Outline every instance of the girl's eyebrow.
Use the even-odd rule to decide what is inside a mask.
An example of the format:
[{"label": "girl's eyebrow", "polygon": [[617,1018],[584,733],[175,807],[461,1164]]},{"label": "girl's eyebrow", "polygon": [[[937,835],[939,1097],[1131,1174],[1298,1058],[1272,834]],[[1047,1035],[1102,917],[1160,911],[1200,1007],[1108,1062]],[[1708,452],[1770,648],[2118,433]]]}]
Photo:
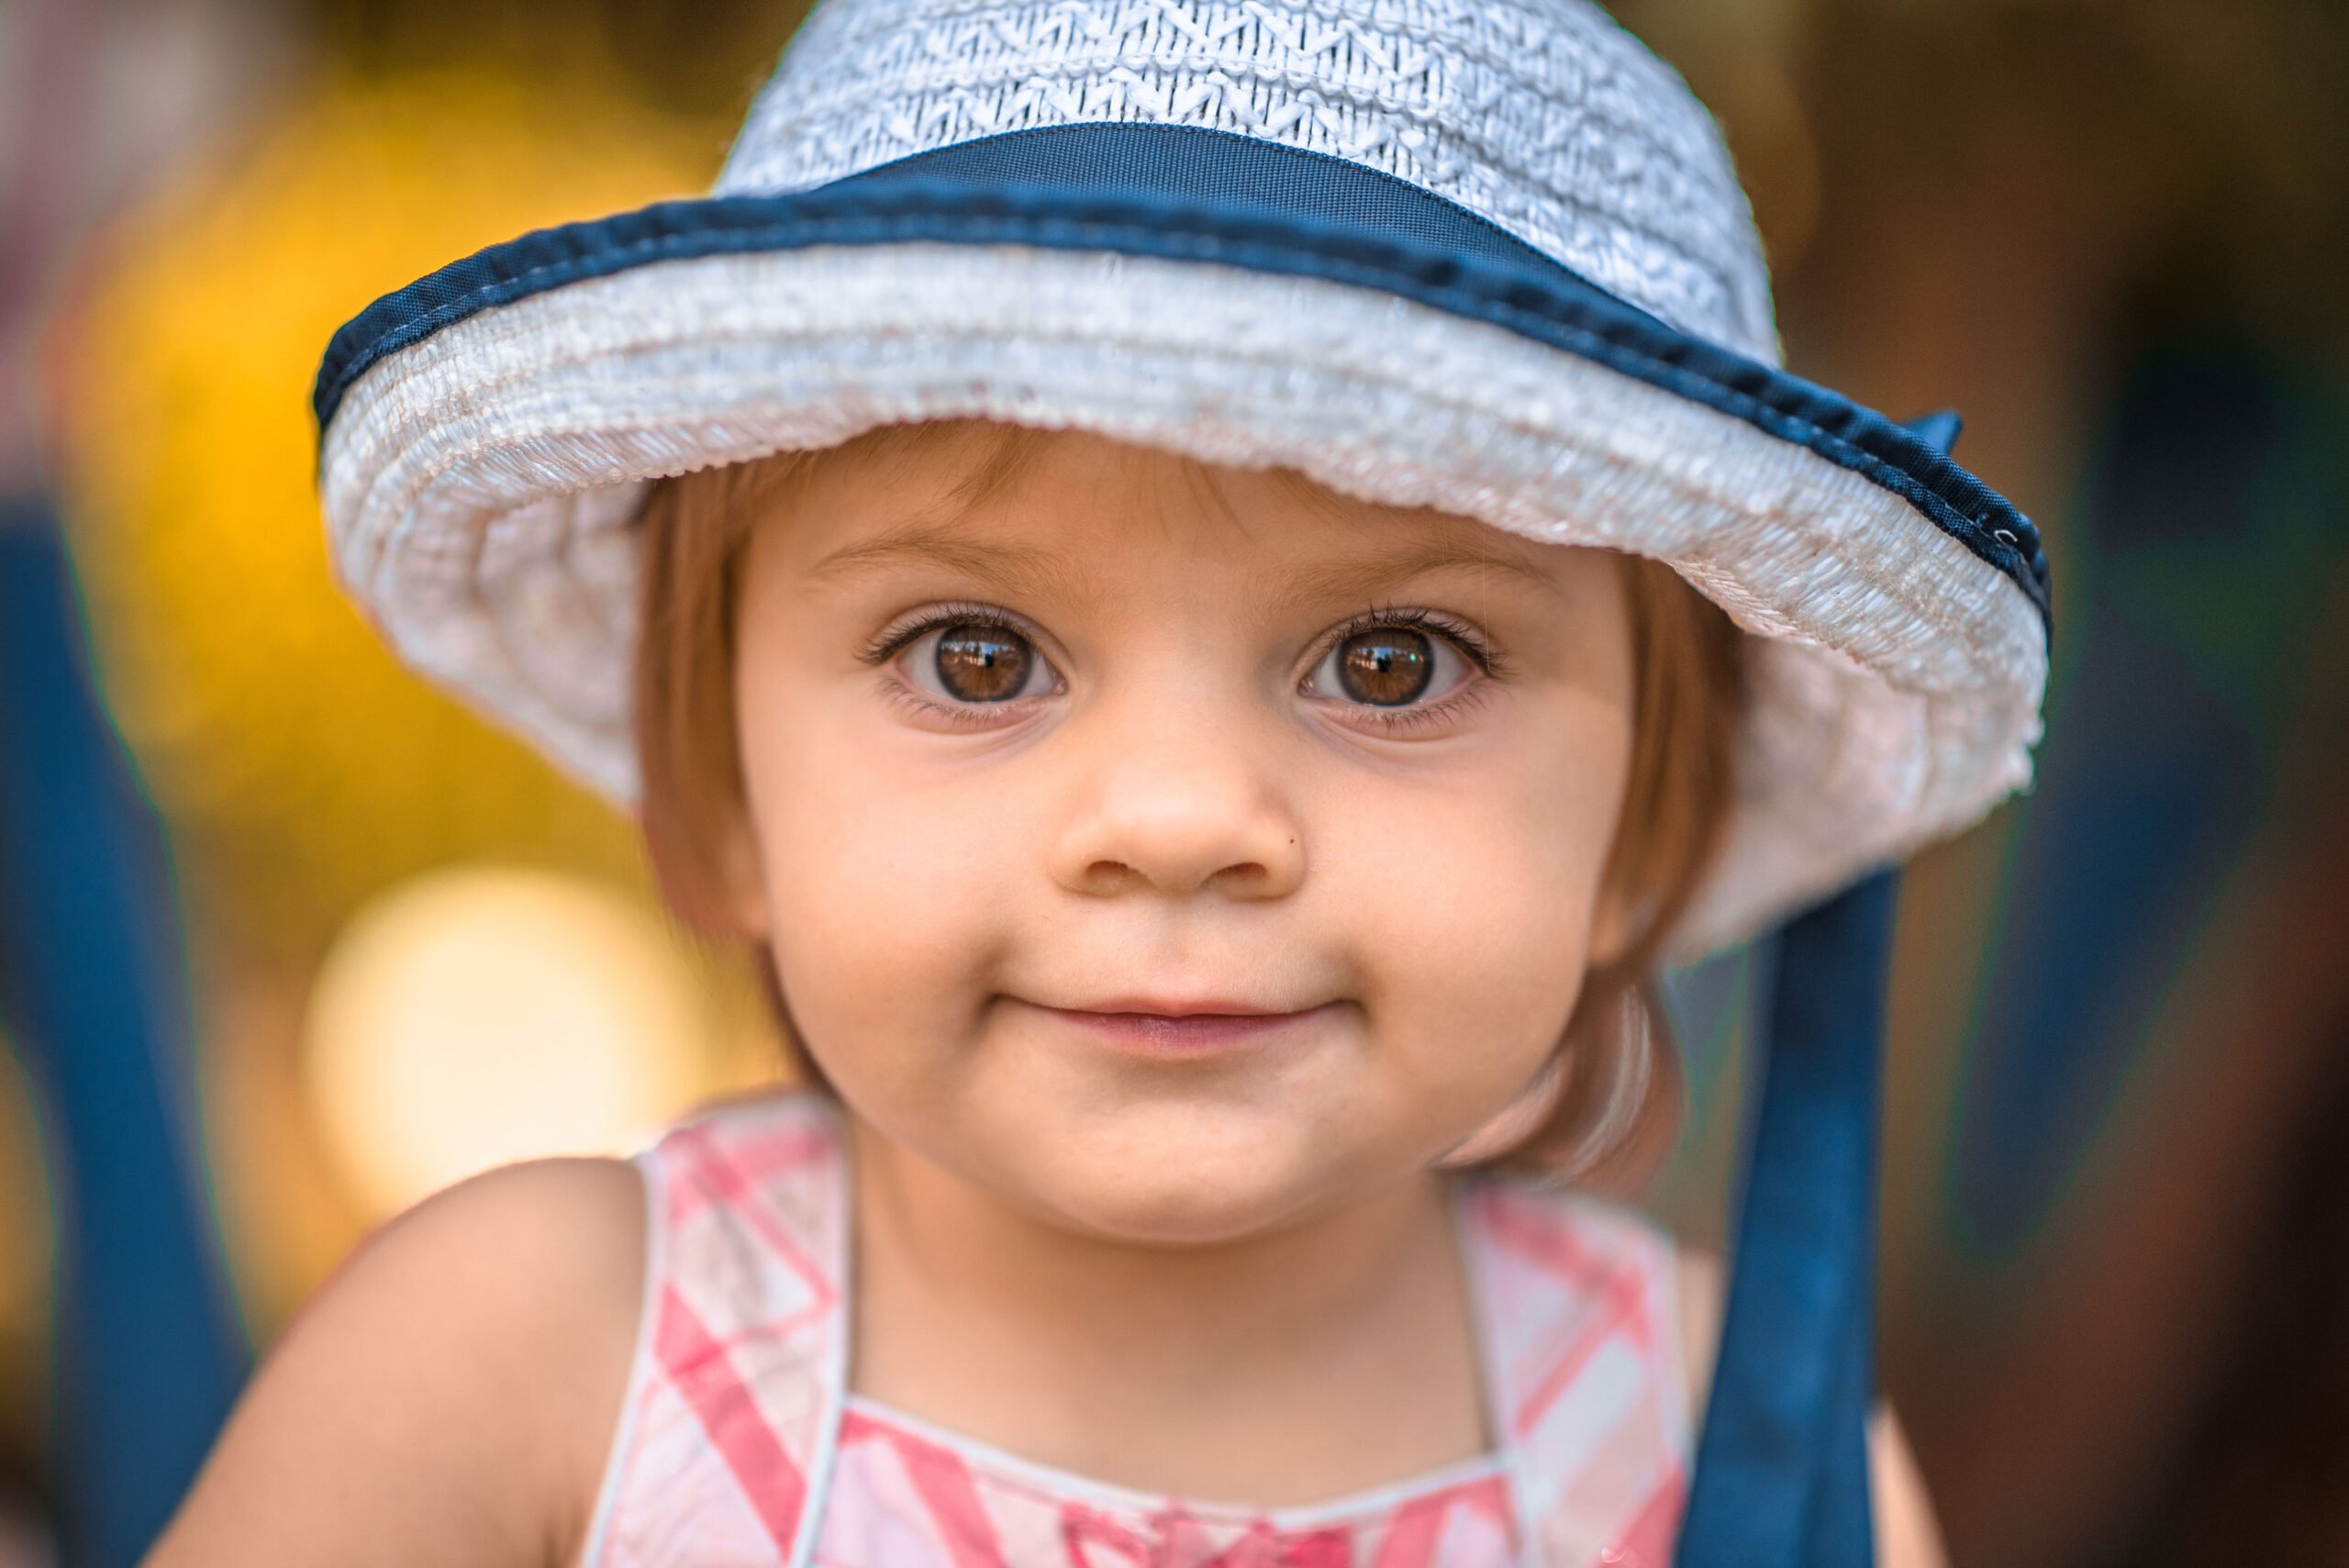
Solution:
[{"label": "girl's eyebrow", "polygon": [[1498,573],[1549,593],[1557,593],[1559,584],[1551,576],[1512,552],[1479,548],[1465,540],[1446,540],[1408,549],[1301,569],[1295,578],[1299,590],[1336,598],[1367,598],[1428,575],[1459,570]]},{"label": "girl's eyebrow", "polygon": [[[815,564],[813,575],[833,580],[901,565],[941,568],[1012,594],[1023,594],[1066,586],[1067,567],[1050,551],[1024,546],[971,539],[958,529],[918,521],[836,550]],[[1513,552],[1483,548],[1469,540],[1445,540],[1299,569],[1292,580],[1300,595],[1346,599],[1374,597],[1425,576],[1454,571],[1497,573],[1551,594],[1558,590],[1552,577]]]},{"label": "girl's eyebrow", "polygon": [[835,550],[815,564],[812,574],[831,580],[896,566],[913,565],[944,569],[1013,592],[1034,592],[1062,575],[1049,552],[1022,546],[973,539],[953,529],[918,522]]}]

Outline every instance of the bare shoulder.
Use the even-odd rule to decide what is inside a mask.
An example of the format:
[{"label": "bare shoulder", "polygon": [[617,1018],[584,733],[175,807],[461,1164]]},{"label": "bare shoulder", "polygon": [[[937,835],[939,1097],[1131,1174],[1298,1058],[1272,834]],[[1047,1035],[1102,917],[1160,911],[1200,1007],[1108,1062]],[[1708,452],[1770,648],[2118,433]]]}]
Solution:
[{"label": "bare shoulder", "polygon": [[625,1390],[636,1335],[645,1262],[645,1196],[636,1170],[621,1161],[565,1160],[511,1166],[466,1182],[424,1203],[373,1237],[296,1318],[257,1374],[180,1515],[150,1560],[150,1568],[433,1562],[453,1568],[542,1568],[575,1559]]},{"label": "bare shoulder", "polygon": [[1721,1330],[1725,1303],[1726,1280],[1724,1263],[1717,1252],[1681,1245],[1675,1248],[1674,1296],[1677,1318],[1677,1338],[1691,1405],[1691,1422],[1701,1419]]}]

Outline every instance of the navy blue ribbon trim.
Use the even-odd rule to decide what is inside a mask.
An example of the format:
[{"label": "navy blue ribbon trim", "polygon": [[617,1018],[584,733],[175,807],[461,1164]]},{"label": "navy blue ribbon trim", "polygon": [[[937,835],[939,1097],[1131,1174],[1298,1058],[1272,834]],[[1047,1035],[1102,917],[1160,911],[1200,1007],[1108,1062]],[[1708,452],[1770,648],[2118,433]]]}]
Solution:
[{"label": "navy blue ribbon trim", "polygon": [[811,190],[777,195],[668,202],[615,217],[534,232],[478,252],[373,304],[334,335],[320,368],[313,398],[322,435],[351,384],[377,361],[482,310],[652,262],[813,247],[914,243],[1012,245],[1197,261],[1374,288],[1466,318],[1485,321],[1680,395],[1798,445],[1894,493],[2015,584],[2048,622],[2047,562],[2035,527],[2014,507],[1916,433],[1836,394],[1677,330],[1615,297],[1467,210],[1376,170],[1309,151],[1200,128],[1118,124],[1051,128],[989,138],[925,153]]}]

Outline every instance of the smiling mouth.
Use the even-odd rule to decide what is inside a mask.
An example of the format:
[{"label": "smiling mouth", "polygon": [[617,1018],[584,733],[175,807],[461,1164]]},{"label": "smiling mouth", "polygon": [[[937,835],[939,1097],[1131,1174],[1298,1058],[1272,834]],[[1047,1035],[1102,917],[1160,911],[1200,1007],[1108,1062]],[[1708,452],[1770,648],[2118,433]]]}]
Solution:
[{"label": "smiling mouth", "polygon": [[1109,1048],[1130,1054],[1166,1060],[1186,1060],[1219,1055],[1270,1044],[1281,1036],[1330,1015],[1339,1005],[1333,1003],[1298,1011],[1280,1012],[1252,1009],[1235,1005],[1170,1011],[1117,1006],[1097,1010],[1038,1006],[1038,1010],[1074,1027]]}]

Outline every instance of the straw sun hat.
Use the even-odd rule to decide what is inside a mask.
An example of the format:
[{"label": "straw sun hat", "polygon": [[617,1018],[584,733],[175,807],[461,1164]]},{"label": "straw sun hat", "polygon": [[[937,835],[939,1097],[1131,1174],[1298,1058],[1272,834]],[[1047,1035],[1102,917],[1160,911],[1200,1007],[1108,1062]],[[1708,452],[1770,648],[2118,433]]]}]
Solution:
[{"label": "straw sun hat", "polygon": [[1720,944],[1973,819],[2027,780],[2046,668],[2046,563],[2032,524],[1943,454],[1951,428],[1906,428],[1779,371],[1766,273],[1748,209],[1714,124],[1675,75],[1586,0],[824,0],[752,109],[712,196],[535,233],[456,263],[375,304],[335,336],[316,385],[325,509],[342,580],[403,656],[621,802],[635,791],[628,697],[635,606],[634,512],[658,476],[845,440],[885,423],[967,417],[1093,431],[1222,464],[1288,466],[1351,495],[1462,513],[1532,539],[1605,546],[1664,560],[1755,639],[1740,796],[1727,851],[1675,939],[1683,956]]}]

